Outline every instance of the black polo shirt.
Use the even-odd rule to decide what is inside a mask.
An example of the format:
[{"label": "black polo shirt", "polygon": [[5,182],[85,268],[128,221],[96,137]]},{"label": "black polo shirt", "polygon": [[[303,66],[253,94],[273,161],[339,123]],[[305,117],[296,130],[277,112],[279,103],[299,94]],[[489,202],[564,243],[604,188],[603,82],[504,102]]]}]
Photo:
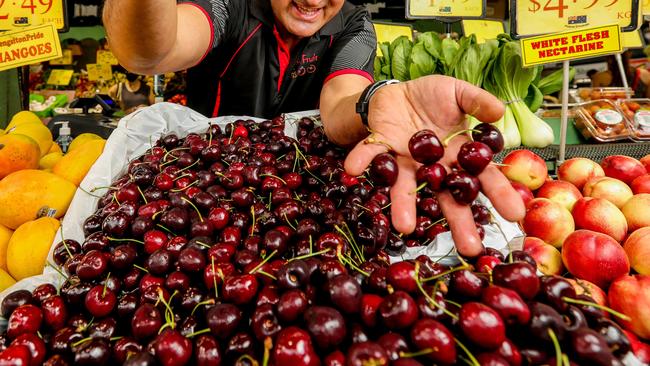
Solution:
[{"label": "black polo shirt", "polygon": [[196,66],[188,70],[188,106],[208,116],[229,115],[249,115],[267,118],[283,113],[317,108],[323,83],[335,76],[350,73],[362,75],[372,81],[372,70],[376,46],[376,38],[367,11],[346,2],[339,13],[313,36],[302,40],[290,52],[279,36],[269,0],[188,0],[183,2],[198,6],[210,20],[213,37],[212,45],[201,62]]}]

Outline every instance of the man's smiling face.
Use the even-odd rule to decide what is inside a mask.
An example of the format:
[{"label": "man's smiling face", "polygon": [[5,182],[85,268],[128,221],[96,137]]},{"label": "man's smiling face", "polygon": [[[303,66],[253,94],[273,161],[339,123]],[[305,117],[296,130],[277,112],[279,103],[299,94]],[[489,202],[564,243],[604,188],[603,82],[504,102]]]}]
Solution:
[{"label": "man's smiling face", "polygon": [[341,10],[345,0],[270,0],[272,9],[275,17],[282,27],[289,33],[300,38],[309,37],[313,36],[318,31]]}]

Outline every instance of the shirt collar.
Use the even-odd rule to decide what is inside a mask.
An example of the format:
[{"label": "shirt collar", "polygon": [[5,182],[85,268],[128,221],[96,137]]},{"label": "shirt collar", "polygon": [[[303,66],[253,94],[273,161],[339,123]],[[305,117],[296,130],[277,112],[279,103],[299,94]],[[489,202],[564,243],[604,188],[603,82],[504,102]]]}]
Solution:
[{"label": "shirt collar", "polygon": [[[249,0],[248,2],[251,15],[258,19],[264,24],[270,27],[275,26],[275,21],[269,0]],[[340,32],[344,29],[344,23],[343,12],[346,7],[351,5],[346,2],[341,10],[327,23],[323,26],[317,34],[327,36],[336,34]]]}]

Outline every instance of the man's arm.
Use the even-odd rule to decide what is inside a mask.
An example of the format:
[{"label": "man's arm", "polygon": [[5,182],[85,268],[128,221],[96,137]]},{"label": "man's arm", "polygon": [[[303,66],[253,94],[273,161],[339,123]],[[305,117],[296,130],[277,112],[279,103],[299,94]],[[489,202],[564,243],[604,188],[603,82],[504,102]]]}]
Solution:
[{"label": "man's arm", "polygon": [[363,125],[359,116],[355,111],[355,105],[362,92],[370,82],[367,78],[356,74],[343,74],[335,77],[327,81],[322,89],[320,99],[320,110],[325,132],[330,140],[342,146],[350,146],[355,144],[362,139],[368,134],[367,129]]},{"label": "man's arm", "polygon": [[111,49],[122,65],[128,70],[143,74],[155,74],[184,69],[193,66],[198,63],[210,47],[212,39],[211,23],[207,16],[197,7],[190,4],[183,4],[177,5],[175,0],[106,0],[103,15],[103,19]]}]

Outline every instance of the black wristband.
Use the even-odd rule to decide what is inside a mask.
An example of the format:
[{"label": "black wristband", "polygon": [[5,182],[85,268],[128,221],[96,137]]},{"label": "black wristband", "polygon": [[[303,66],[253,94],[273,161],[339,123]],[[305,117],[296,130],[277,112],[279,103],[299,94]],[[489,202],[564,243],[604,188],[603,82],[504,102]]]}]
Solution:
[{"label": "black wristband", "polygon": [[361,94],[359,99],[356,104],[356,112],[360,115],[362,122],[365,126],[368,126],[368,122],[369,102],[372,96],[382,87],[387,85],[394,84],[399,82],[399,80],[391,79],[393,80],[381,80],[369,85]]}]

